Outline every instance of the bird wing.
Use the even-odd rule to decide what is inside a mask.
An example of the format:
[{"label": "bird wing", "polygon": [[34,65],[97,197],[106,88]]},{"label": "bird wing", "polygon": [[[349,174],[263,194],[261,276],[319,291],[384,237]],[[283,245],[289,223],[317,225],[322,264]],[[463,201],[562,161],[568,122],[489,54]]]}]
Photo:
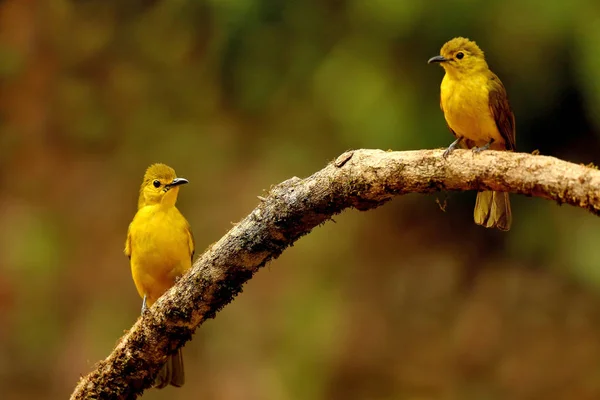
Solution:
[{"label": "bird wing", "polygon": [[193,257],[195,253],[195,243],[193,235],[191,228],[189,224],[186,219],[185,230],[188,236],[188,243],[190,251],[190,255],[192,263],[193,263]]},{"label": "bird wing", "polygon": [[131,245],[131,232],[130,234],[131,228],[131,223],[128,228],[127,238],[126,239],[124,252],[126,256],[130,259],[131,259],[131,250],[132,252]]},{"label": "bird wing", "polygon": [[515,137],[515,119],[509,103],[506,91],[501,81],[493,72],[490,79],[491,87],[489,94],[489,107],[496,124],[498,130],[500,134],[505,141],[507,150],[516,150]]}]

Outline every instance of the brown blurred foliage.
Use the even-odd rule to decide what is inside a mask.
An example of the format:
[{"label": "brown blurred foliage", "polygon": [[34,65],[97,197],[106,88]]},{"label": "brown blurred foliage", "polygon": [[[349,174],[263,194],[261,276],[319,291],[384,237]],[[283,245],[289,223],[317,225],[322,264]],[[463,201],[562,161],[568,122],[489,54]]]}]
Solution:
[{"label": "brown blurred foliage", "polygon": [[[0,3],[0,388],[3,399],[65,399],[79,378],[108,353],[138,315],[140,306],[122,250],[127,224],[134,214],[138,185],[148,163],[167,162],[192,183],[181,191],[179,206],[194,228],[198,251],[215,241],[254,207],[264,189],[290,177],[310,174],[348,148],[410,149],[447,146],[451,140],[438,107],[439,69],[425,64],[447,39],[462,34],[478,41],[506,85],[517,119],[517,147],[580,162],[598,162],[600,75],[598,7],[594,0],[563,3],[508,0],[433,3],[389,0],[226,1],[206,0],[5,0]],[[508,234],[483,229],[472,224],[473,193],[406,196],[369,213],[348,212],[310,234],[254,278],[235,301],[199,330],[185,349],[188,379],[184,389],[148,390],[144,398],[279,399],[593,399],[600,397],[599,221],[583,211],[513,196],[514,227]],[[445,214],[436,204],[436,198],[449,202]]]}]

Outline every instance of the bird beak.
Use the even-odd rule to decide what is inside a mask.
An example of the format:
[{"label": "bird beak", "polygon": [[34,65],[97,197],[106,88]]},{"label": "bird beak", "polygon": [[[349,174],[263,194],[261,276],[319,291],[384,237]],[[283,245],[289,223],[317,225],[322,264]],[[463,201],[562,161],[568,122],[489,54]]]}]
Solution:
[{"label": "bird beak", "polygon": [[172,187],[189,183],[189,182],[187,179],[183,178],[176,178],[167,186]]},{"label": "bird beak", "polygon": [[449,60],[440,55],[432,57],[428,60],[428,64],[435,63],[440,63],[448,61]]}]

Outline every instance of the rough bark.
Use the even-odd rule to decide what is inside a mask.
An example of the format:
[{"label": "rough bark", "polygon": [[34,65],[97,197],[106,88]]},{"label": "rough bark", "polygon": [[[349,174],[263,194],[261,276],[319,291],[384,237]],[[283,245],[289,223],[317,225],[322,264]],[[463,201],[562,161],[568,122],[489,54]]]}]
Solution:
[{"label": "rough bark", "polygon": [[[217,242],[210,246],[195,262],[192,270],[150,308],[134,325],[105,360],[99,362],[93,371],[81,379],[70,399],[134,399],[152,384],[152,378],[170,353],[190,339],[196,328],[230,302],[242,289],[243,284],[269,261],[277,257],[298,239],[346,208],[352,207],[364,211],[381,205],[395,196],[410,193],[428,193],[445,190],[459,191],[489,189],[540,197],[577,206],[598,214],[600,209],[600,170],[563,161],[556,158],[519,153],[490,151],[477,154],[467,150],[457,150],[445,160],[441,150],[390,152],[378,150],[357,150],[346,152],[317,173],[305,179],[292,178],[274,187],[255,209]],[[518,225],[518,211],[515,220]]]}]

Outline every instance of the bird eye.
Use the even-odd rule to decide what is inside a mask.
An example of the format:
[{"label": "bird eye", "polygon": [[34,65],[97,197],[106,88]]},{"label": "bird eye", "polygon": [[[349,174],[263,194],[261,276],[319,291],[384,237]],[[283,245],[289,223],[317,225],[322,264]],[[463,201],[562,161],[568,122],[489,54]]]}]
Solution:
[{"label": "bird eye", "polygon": [[456,54],[456,58],[460,60],[461,59],[463,59],[464,55],[464,53],[463,52],[459,52]]},{"label": "bird eye", "polygon": [[153,186],[156,188],[160,187],[160,181],[158,180],[154,180],[153,182]]}]

